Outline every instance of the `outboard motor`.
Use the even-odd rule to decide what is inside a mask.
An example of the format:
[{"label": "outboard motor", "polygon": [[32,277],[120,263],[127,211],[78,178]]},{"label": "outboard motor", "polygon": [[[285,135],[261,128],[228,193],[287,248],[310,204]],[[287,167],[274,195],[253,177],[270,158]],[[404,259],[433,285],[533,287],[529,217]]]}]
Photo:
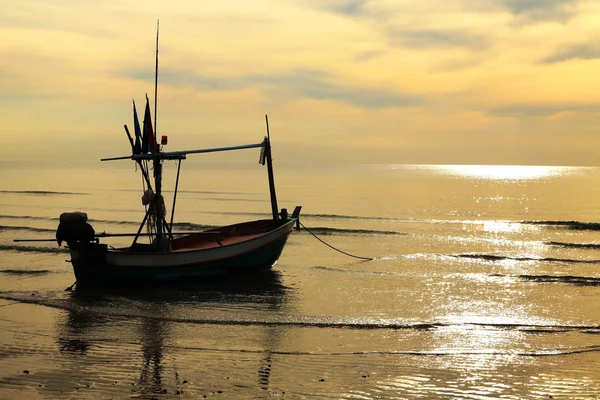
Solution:
[{"label": "outboard motor", "polygon": [[78,242],[87,243],[94,241],[95,232],[92,226],[87,221],[87,214],[82,212],[68,212],[60,215],[59,224],[56,233],[56,237],[58,245],[61,246],[63,241],[67,243],[68,247],[75,248]]}]

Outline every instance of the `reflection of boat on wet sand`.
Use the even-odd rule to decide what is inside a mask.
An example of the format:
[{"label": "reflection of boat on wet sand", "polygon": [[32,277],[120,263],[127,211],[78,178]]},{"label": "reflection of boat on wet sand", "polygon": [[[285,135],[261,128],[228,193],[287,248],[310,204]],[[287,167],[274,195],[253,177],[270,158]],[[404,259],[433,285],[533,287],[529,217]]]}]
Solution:
[{"label": "reflection of boat on wet sand", "polygon": [[[95,382],[94,389],[100,394],[131,392],[131,397],[150,398],[163,394],[195,394],[202,399],[202,394],[229,387],[216,378],[220,374],[210,369],[218,364],[217,370],[233,376],[238,367],[223,357],[223,349],[217,346],[213,349],[208,343],[214,331],[210,324],[201,323],[188,330],[184,324],[195,322],[188,312],[195,309],[199,318],[205,318],[208,309],[225,309],[243,307],[276,311],[285,306],[289,290],[281,281],[277,271],[270,270],[241,280],[222,279],[211,282],[181,283],[166,285],[156,285],[152,289],[117,287],[106,288],[78,287],[69,294],[66,317],[58,327],[57,343],[61,352],[65,355],[63,367],[79,382]],[[245,368],[249,368],[247,376],[251,380],[244,383],[247,390],[263,391],[269,388],[273,360],[271,351],[280,341],[280,328],[269,326],[256,326],[264,351],[251,358],[244,350]],[[234,357],[238,350],[232,349],[232,361],[242,363]],[[213,379],[208,383],[204,380],[207,376]],[[224,322],[216,317],[214,323]],[[191,340],[193,346],[184,345]],[[103,362],[90,363],[90,359]],[[233,327],[237,325],[235,321],[231,321]],[[104,379],[98,380],[100,374]]]},{"label": "reflection of boat on wet sand", "polygon": [[217,303],[248,304],[257,302],[262,305],[269,305],[269,309],[280,307],[289,289],[282,284],[280,273],[271,269],[244,276],[240,279],[225,276],[221,279],[190,281],[178,281],[167,284],[160,282],[141,287],[130,287],[117,285],[108,287],[82,286],[77,286],[72,293],[71,301],[76,309],[81,309],[110,306],[114,298],[122,299],[128,302],[158,303],[174,305],[181,304],[202,304],[206,302]]}]

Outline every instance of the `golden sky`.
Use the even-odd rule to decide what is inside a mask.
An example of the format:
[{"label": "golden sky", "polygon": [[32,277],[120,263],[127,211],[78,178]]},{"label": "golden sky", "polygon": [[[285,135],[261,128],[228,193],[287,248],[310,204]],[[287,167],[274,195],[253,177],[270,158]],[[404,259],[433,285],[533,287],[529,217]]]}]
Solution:
[{"label": "golden sky", "polygon": [[169,135],[168,151],[259,142],[264,134],[264,114],[269,114],[275,155],[289,162],[318,161],[372,163],[591,165],[599,165],[600,65],[600,2],[596,0],[285,0],[161,1],[3,0],[0,16],[0,157],[4,160],[68,157],[90,160],[127,154],[129,148],[122,124],[132,125],[131,101],[135,98],[141,119],[147,92],[153,105],[156,19],[160,19],[160,44],[158,133]]}]

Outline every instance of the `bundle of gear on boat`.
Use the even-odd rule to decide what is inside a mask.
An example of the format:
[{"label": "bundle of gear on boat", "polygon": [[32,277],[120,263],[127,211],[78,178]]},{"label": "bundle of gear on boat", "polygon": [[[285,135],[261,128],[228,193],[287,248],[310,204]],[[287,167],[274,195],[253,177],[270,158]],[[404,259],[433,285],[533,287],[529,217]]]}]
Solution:
[{"label": "bundle of gear on boat", "polygon": [[88,218],[86,213],[80,212],[65,212],[60,215],[59,221],[59,225],[56,232],[56,239],[59,246],[61,246],[64,241],[71,248],[76,248],[78,243],[83,243],[98,242],[95,238],[95,232],[92,226],[87,221]]},{"label": "bundle of gear on boat", "polygon": [[[137,234],[133,235],[127,234],[122,234],[119,236],[135,236],[134,243],[129,247],[129,251],[144,252],[158,251],[167,252],[171,250],[170,241],[166,238],[166,234],[157,234],[157,227],[169,227],[165,219],[166,214],[166,210],[163,197],[154,193],[150,188],[144,192],[142,199],[142,203],[147,209],[146,217],[142,223],[147,225],[149,234],[157,236],[152,238],[150,244],[143,244],[137,243],[137,239],[140,235],[141,227]],[[98,235],[89,223],[87,214],[79,211],[74,212],[65,212],[60,215],[59,221],[59,225],[56,231],[56,240],[60,247],[64,241],[69,248],[75,249],[85,244],[95,243],[99,244],[99,237],[103,237],[107,236],[104,231]],[[169,228],[168,234],[171,235]]]}]

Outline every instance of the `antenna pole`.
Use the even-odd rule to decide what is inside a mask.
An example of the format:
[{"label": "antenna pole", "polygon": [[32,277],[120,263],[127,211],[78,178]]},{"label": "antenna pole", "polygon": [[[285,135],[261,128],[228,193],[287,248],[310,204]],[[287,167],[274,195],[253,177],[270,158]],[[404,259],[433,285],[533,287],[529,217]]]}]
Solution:
[{"label": "antenna pole", "polygon": [[154,99],[154,131],[155,137],[159,137],[157,135],[157,93],[158,71],[158,65],[159,59],[158,60],[159,47],[159,20],[157,20],[157,26],[156,45],[156,49],[155,72],[155,76]]},{"label": "antenna pole", "polygon": [[271,153],[270,136],[268,117],[269,116],[265,115],[266,128],[267,132],[267,136],[265,139],[264,146],[265,156],[267,164],[269,187],[271,204],[273,220],[277,220],[279,218],[278,213],[278,208],[275,187],[273,170]]},{"label": "antenna pole", "polygon": [[268,115],[265,115],[266,126],[267,136],[267,137],[270,143],[270,132],[269,128]]}]

